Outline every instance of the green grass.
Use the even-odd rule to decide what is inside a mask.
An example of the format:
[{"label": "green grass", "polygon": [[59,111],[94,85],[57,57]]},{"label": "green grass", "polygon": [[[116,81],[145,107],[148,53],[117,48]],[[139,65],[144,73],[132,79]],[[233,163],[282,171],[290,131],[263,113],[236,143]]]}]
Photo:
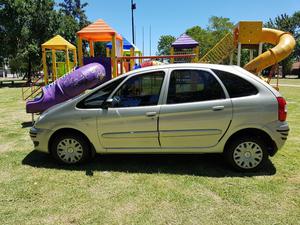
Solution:
[{"label": "green grass", "polygon": [[[282,85],[286,84],[291,85],[300,85],[300,79],[279,79],[279,85],[282,84]],[[273,78],[271,81],[272,84],[275,84],[276,82],[276,78]]]},{"label": "green grass", "polygon": [[22,128],[22,123],[25,127],[32,117],[25,114],[25,104],[21,99],[21,89],[11,88],[4,88],[0,89],[0,217],[0,224],[125,224],[257,224],[299,224],[300,204],[300,88],[282,87],[281,92],[287,99],[289,103],[289,111],[288,118],[291,129],[290,135],[286,144],[270,162],[264,171],[254,174],[243,174],[231,171],[223,162],[220,155],[196,155],[178,156],[158,155],[154,156],[132,155],[97,156],[94,161],[85,165],[69,167],[59,166],[47,155],[33,151],[33,147],[28,134],[28,128]]}]

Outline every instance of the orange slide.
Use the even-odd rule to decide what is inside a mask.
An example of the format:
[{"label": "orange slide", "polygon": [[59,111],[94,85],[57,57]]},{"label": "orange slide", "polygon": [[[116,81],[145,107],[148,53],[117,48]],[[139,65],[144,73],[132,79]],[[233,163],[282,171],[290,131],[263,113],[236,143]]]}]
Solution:
[{"label": "orange slide", "polygon": [[264,28],[262,28],[261,42],[270,44],[275,45],[274,47],[259,55],[244,66],[244,69],[256,74],[260,72],[264,69],[277,63],[281,61],[287,57],[291,54],[294,48],[296,43],[295,40],[291,34],[289,33],[274,29]]}]

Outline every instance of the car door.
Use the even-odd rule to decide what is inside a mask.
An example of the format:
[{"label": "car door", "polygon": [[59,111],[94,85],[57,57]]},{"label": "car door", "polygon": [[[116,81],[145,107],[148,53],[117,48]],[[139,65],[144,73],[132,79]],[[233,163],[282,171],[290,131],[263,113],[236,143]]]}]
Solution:
[{"label": "car door", "polygon": [[116,151],[120,149],[141,149],[151,149],[160,147],[158,139],[158,125],[157,121],[160,108],[160,95],[165,75],[165,71],[155,71],[128,77],[112,94],[110,98],[114,100],[111,106],[106,109],[103,109],[98,117],[98,128],[100,140],[103,146],[109,151]]},{"label": "car door", "polygon": [[202,69],[174,69],[170,71],[168,88],[165,100],[165,104],[161,107],[159,119],[159,131],[161,146],[166,151],[174,151],[174,148],[203,148],[216,145],[224,134],[231,123],[232,115],[232,104],[224,87],[220,80],[208,70]]}]

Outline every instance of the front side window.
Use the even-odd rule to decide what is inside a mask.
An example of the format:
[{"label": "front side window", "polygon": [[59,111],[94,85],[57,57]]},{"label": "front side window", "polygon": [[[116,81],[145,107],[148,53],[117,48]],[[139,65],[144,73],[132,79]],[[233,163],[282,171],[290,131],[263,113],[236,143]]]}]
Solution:
[{"label": "front side window", "polygon": [[167,102],[169,104],[183,103],[203,101],[219,99],[224,99],[225,95],[223,90],[221,86],[214,76],[208,72],[199,70],[174,70],[171,74],[168,93]]},{"label": "front side window", "polygon": [[146,106],[157,105],[158,103],[159,97],[165,74],[165,73],[161,71],[159,72],[154,72],[141,75],[135,76],[127,80],[114,95],[113,98],[115,101],[114,107],[127,107]]},{"label": "front side window", "polygon": [[93,93],[80,102],[77,106],[79,108],[100,108],[105,100],[106,100],[113,91],[125,78],[126,77],[124,77],[116,80],[107,85],[106,85],[97,91]]}]

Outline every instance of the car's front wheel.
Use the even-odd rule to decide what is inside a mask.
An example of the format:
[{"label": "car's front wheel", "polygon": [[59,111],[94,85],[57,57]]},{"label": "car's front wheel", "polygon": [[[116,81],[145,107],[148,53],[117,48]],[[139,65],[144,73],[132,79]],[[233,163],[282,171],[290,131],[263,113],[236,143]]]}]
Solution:
[{"label": "car's front wheel", "polygon": [[261,168],[266,162],[268,158],[268,154],[266,144],[258,137],[242,136],[236,138],[230,142],[224,152],[225,157],[228,162],[236,169],[240,171],[246,172],[250,172],[255,171]]},{"label": "car's front wheel", "polygon": [[80,135],[74,133],[74,134],[70,133],[72,134],[60,135],[62,136],[56,136],[53,141],[51,147],[51,152],[54,158],[60,162],[67,164],[75,164],[83,162],[87,160],[89,156],[89,145],[85,138]]}]

